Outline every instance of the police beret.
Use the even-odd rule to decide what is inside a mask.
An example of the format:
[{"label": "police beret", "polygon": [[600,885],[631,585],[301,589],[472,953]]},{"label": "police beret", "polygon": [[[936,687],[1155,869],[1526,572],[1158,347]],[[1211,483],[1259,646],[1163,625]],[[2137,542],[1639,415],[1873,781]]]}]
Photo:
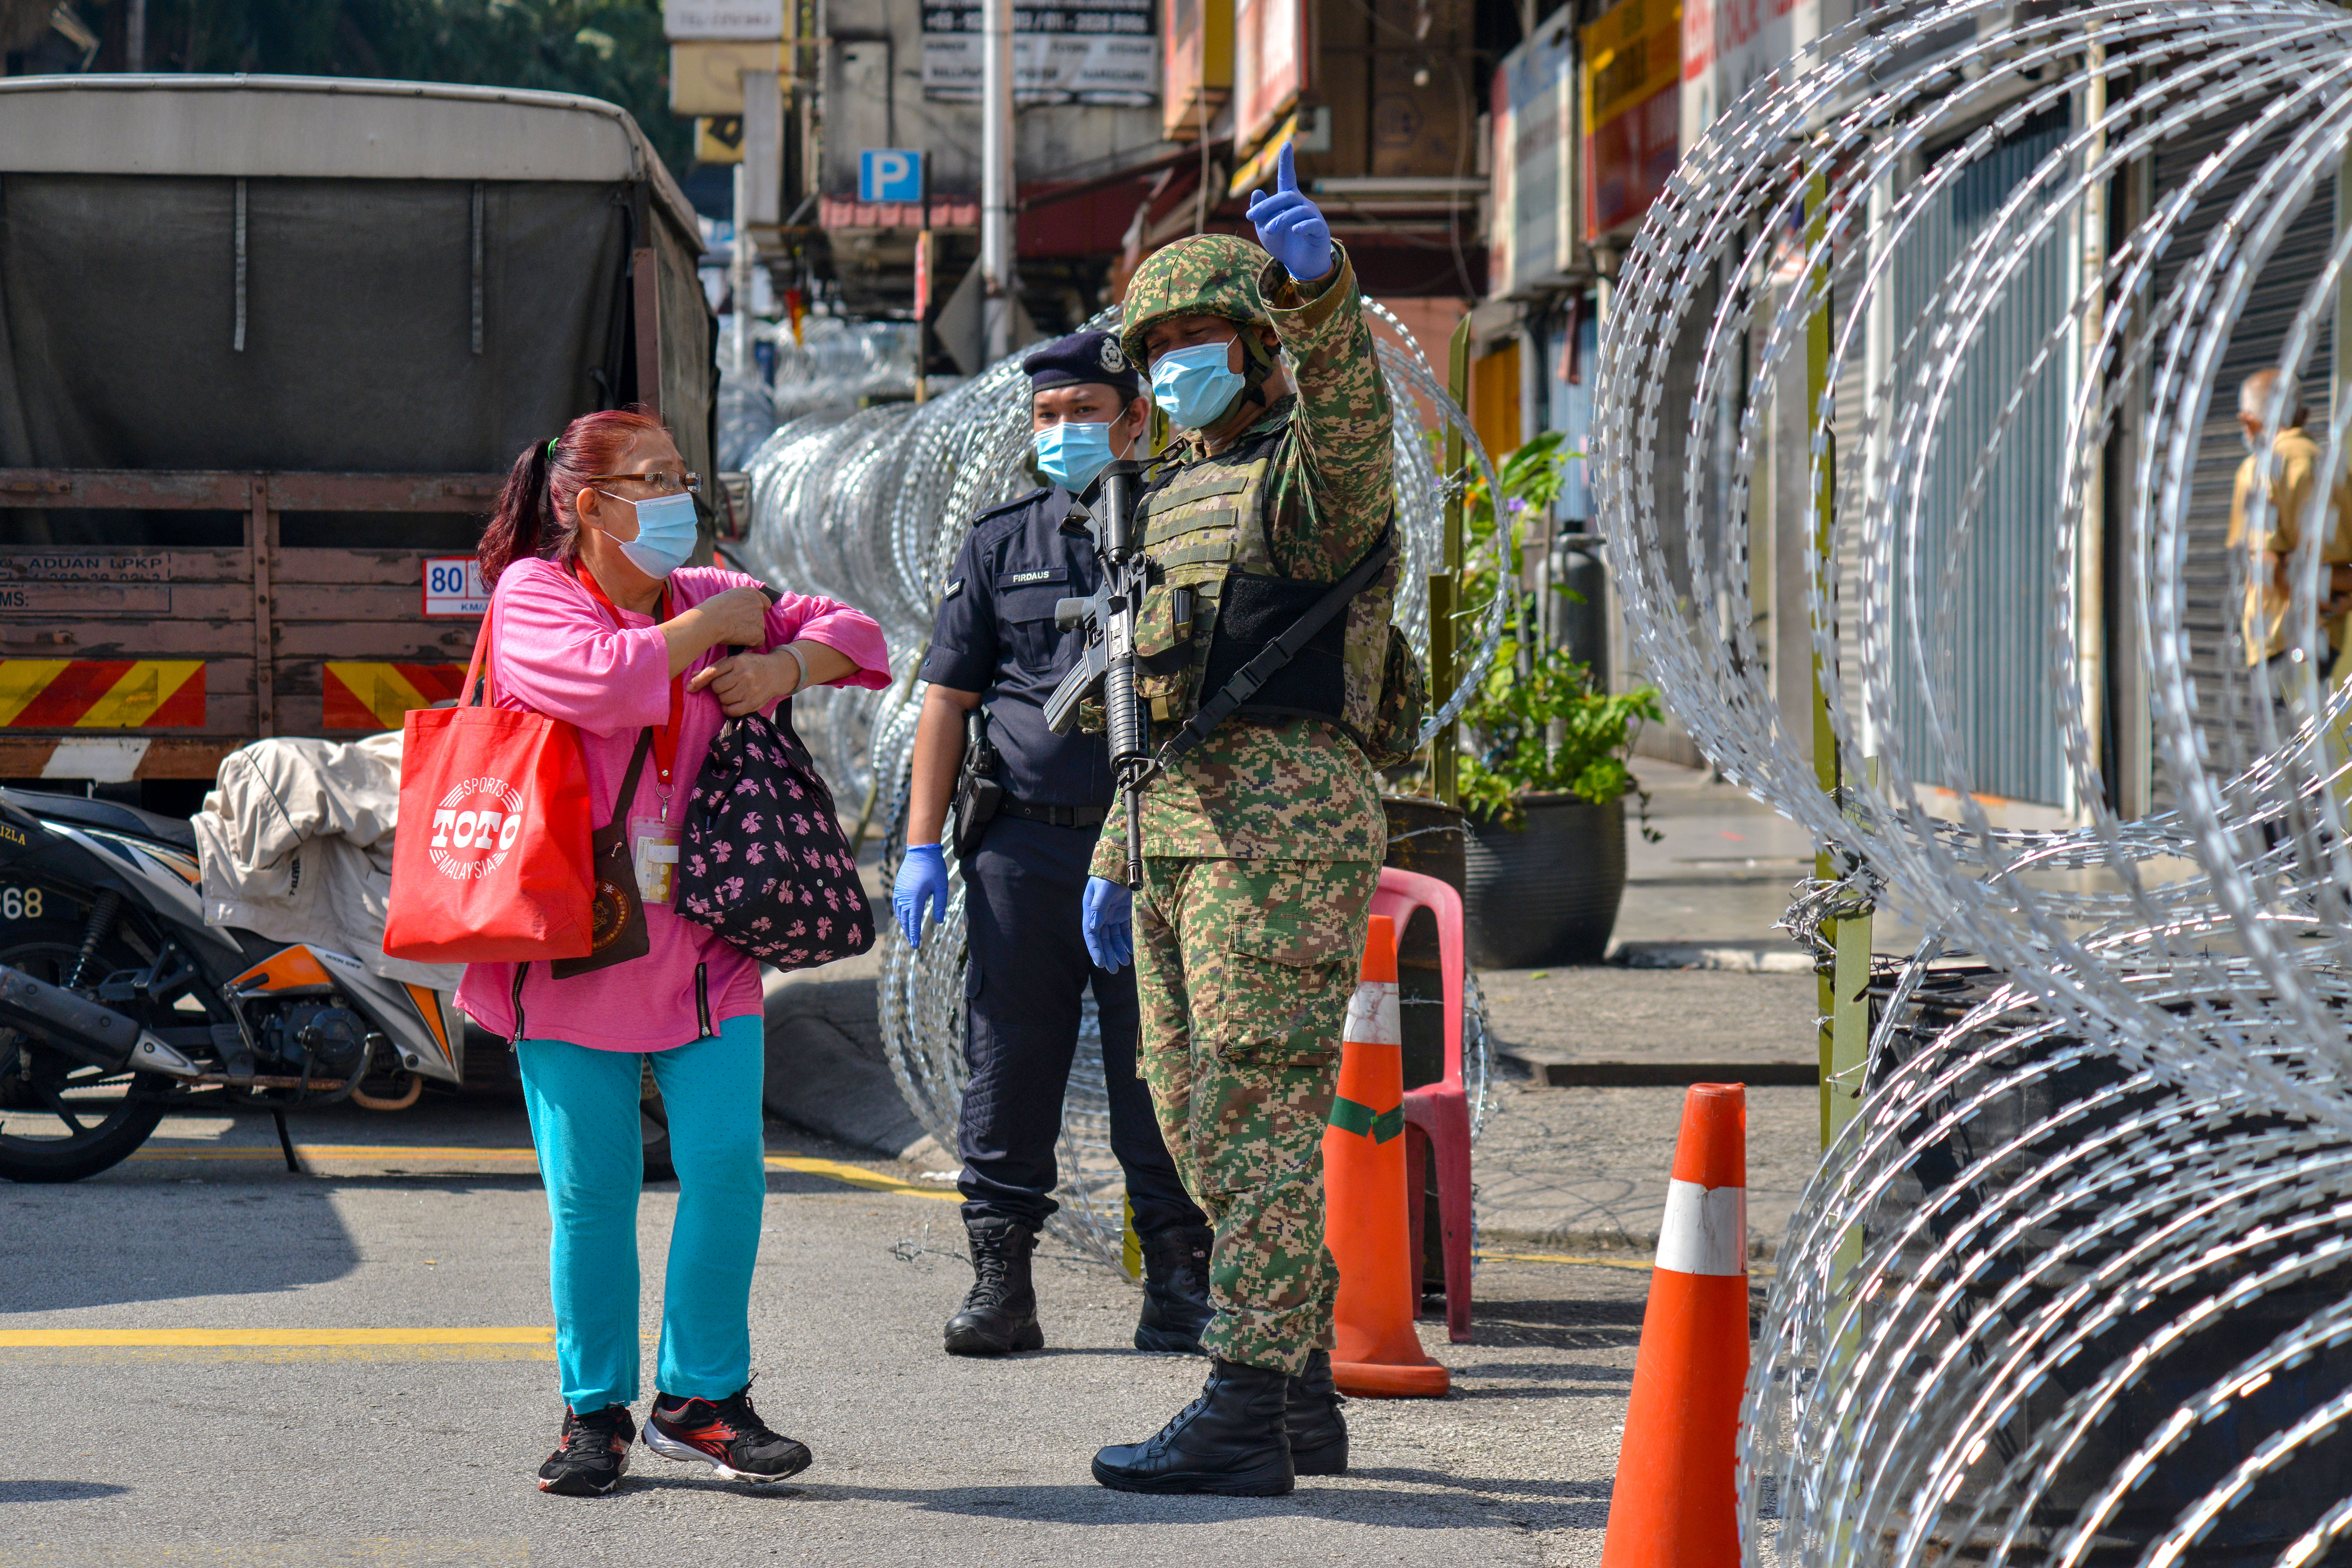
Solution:
[{"label": "police beret", "polygon": [[1118,335],[1106,331],[1085,331],[1045,344],[1024,359],[1022,367],[1031,376],[1033,392],[1066,384],[1107,384],[1116,390],[1123,400],[1130,401],[1139,394],[1139,375],[1122,350]]}]

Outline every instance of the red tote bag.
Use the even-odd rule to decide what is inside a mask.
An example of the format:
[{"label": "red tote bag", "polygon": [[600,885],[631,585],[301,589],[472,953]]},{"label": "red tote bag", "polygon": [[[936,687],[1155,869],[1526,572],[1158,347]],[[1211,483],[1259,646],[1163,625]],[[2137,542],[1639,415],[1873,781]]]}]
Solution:
[{"label": "red tote bag", "polygon": [[494,679],[483,671],[488,696],[476,706],[476,680],[492,637],[493,607],[477,642],[459,707],[412,710],[405,714],[398,817],[383,952],[395,958],[431,963],[522,962],[586,956],[592,950],[592,808],[584,764],[573,728],[542,715],[497,709]]}]

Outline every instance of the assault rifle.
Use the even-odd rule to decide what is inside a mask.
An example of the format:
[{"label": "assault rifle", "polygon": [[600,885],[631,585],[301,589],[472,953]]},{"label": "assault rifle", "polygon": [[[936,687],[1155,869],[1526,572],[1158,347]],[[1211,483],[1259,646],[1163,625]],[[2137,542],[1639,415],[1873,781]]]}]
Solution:
[{"label": "assault rifle", "polygon": [[1055,619],[1063,630],[1084,630],[1087,638],[1080,660],[1059,684],[1045,706],[1046,723],[1055,734],[1068,734],[1084,702],[1099,697],[1104,708],[1112,764],[1127,825],[1127,885],[1133,890],[1142,885],[1140,831],[1141,792],[1158,770],[1149,750],[1149,732],[1136,691],[1136,618],[1148,578],[1149,563],[1133,538],[1133,522],[1142,466],[1129,459],[1108,464],[1097,482],[1097,554],[1103,568],[1100,590],[1091,598],[1066,598],[1056,602]]}]

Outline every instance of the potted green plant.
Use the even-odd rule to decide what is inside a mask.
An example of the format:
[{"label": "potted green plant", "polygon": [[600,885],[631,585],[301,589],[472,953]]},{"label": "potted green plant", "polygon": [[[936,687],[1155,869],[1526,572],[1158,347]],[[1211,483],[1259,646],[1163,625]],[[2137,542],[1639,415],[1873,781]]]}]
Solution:
[{"label": "potted green plant", "polygon": [[[1471,829],[1465,847],[1465,932],[1471,962],[1492,968],[1597,962],[1604,956],[1626,880],[1625,798],[1636,800],[1644,837],[1658,838],[1646,816],[1647,799],[1628,763],[1640,723],[1663,718],[1654,689],[1610,692],[1564,648],[1544,647],[1536,634],[1535,595],[1496,579],[1490,567],[1465,583],[1465,604],[1485,604],[1480,586],[1508,595],[1511,628],[1461,719],[1458,793]],[[1511,454],[1498,468],[1505,518],[1518,540],[1533,515],[1559,493],[1564,452],[1558,433],[1546,433]],[[1482,480],[1465,497],[1465,531],[1474,552],[1498,526],[1497,512]]]}]

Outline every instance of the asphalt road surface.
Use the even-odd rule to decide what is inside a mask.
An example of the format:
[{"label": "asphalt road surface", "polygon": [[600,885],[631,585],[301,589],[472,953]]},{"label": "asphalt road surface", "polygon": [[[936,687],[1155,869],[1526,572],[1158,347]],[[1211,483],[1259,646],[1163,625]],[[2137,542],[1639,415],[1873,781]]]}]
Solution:
[{"label": "asphalt road surface", "polygon": [[[752,1323],[759,1407],[772,1425],[811,1445],[816,1464],[788,1486],[746,1489],[636,1449],[629,1479],[607,1500],[550,1498],[531,1481],[559,1423],[545,1289],[547,1218],[533,1168],[519,1111],[461,1106],[458,1128],[378,1118],[364,1131],[425,1146],[395,1151],[364,1143],[348,1124],[296,1126],[310,1170],[293,1175],[274,1161],[266,1120],[184,1126],[149,1156],[77,1186],[0,1188],[0,1387],[16,1428],[0,1473],[0,1568],[158,1564],[236,1568],[597,1563],[1596,1563],[1647,1277],[1628,1262],[1482,1262],[1475,1342],[1453,1346],[1427,1321],[1423,1341],[1454,1373],[1447,1400],[1352,1404],[1355,1472],[1276,1500],[1145,1499],[1097,1488],[1087,1465],[1098,1444],[1141,1440],[1198,1390],[1204,1363],[1129,1349],[1138,1295],[1123,1279],[1048,1238],[1038,1271],[1047,1351],[994,1363],[945,1357],[939,1329],[969,1282],[955,1205],[909,1173],[776,1131]],[[647,1396],[660,1265],[676,1188],[652,1185],[642,1206]]]}]

